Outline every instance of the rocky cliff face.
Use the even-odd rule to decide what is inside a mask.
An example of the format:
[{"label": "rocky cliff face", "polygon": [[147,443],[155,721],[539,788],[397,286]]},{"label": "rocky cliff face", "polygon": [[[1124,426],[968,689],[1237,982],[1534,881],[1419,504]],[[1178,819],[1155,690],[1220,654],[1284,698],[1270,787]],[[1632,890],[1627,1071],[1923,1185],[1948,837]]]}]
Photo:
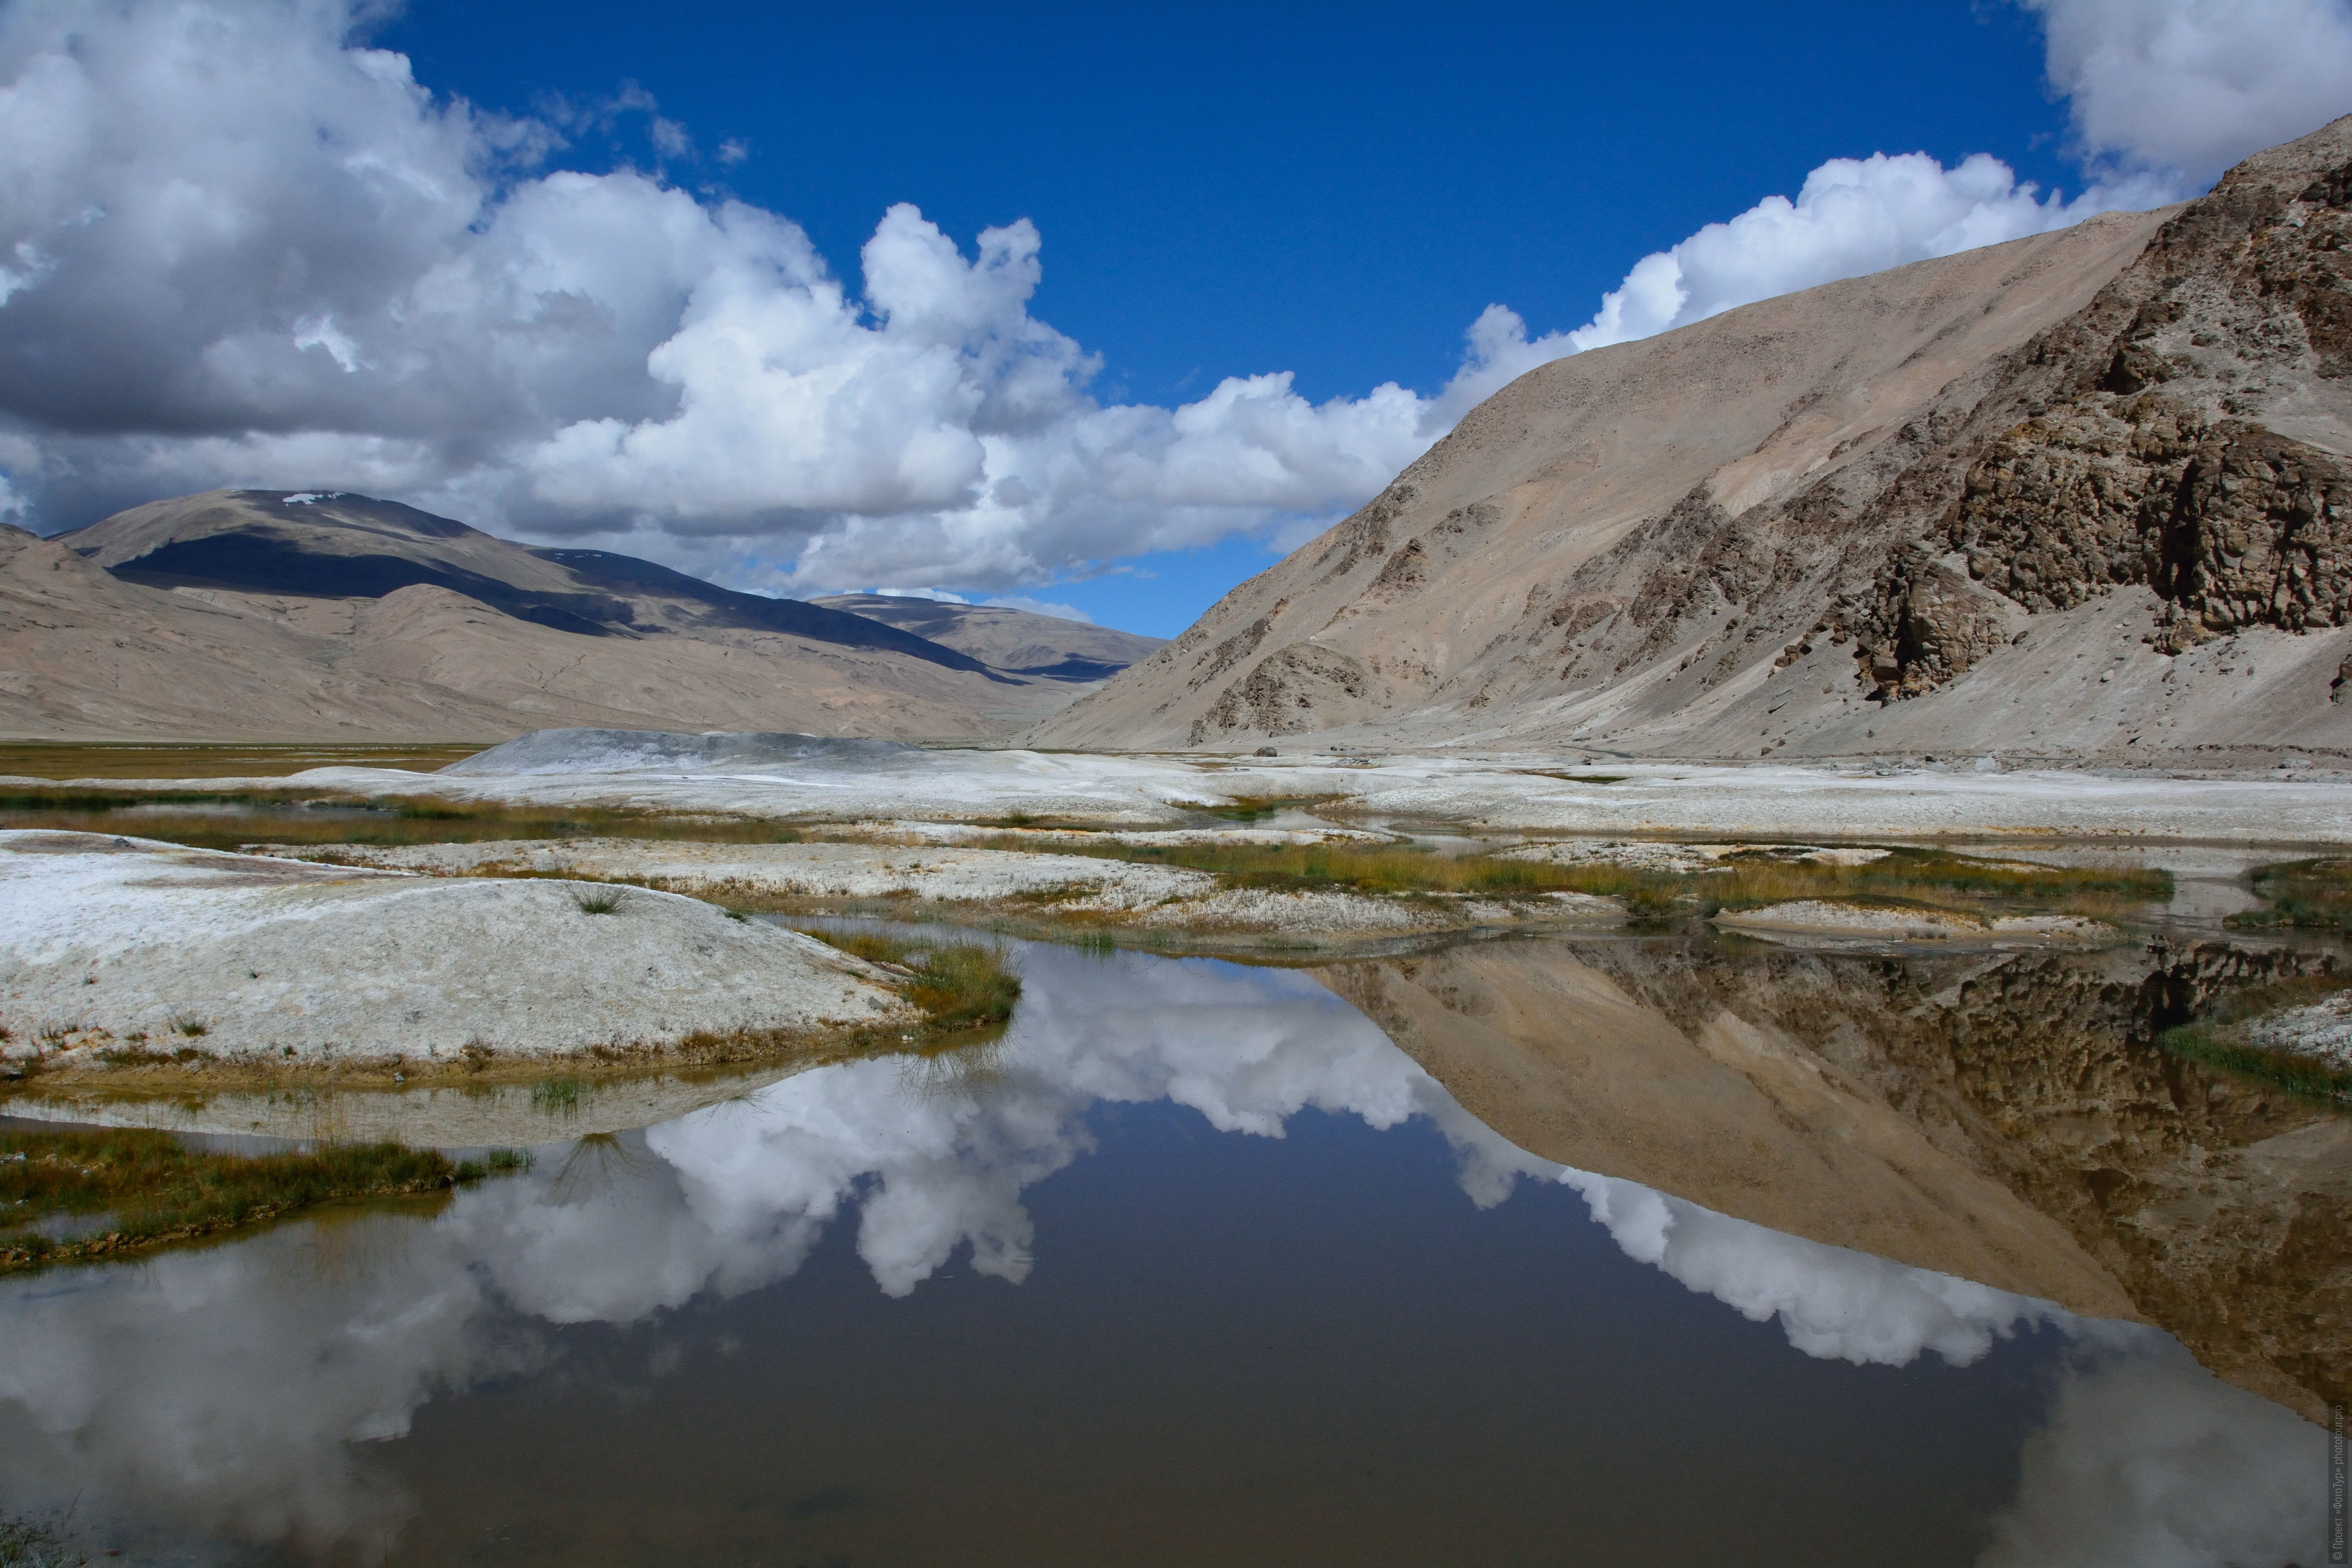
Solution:
[{"label": "rocky cliff face", "polygon": [[2063,758],[2248,760],[2267,747],[2352,751],[2343,676],[2352,649],[2352,119],[2241,164],[2204,198],[2166,214],[2127,216],[1760,303],[1658,338],[1557,361],[1498,393],[1368,507],[1224,600],[1174,646],[1038,731],[1059,743],[1234,745],[1245,740],[1329,731],[1331,740],[1581,746],[1666,755],[1840,754],[1965,749]]}]

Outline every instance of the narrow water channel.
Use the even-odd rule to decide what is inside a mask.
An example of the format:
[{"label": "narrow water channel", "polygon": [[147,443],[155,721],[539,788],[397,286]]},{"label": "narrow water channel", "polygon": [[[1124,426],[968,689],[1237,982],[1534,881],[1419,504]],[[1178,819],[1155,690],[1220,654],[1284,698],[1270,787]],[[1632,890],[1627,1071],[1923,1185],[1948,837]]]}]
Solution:
[{"label": "narrow water channel", "polygon": [[[593,1104],[540,1107],[534,1168],[424,1207],[351,1210],[134,1263],[56,1270],[0,1283],[0,1505],[143,1563],[2284,1563],[2325,1561],[2327,1446],[2291,1363],[2221,1379],[2158,1321],[2162,1303],[2068,1211],[1983,1199],[1992,1271],[2107,1316],[1917,1265],[1965,1244],[1936,1227],[1977,1189],[1936,1190],[1935,1149],[1979,1176],[1989,1167],[1921,1115],[1922,1154],[1875,1123],[1835,1132],[1915,1190],[1906,1199],[1824,1156],[1819,1174],[1743,1120],[1712,1079],[1673,1079],[1699,1113],[1672,1131],[1641,1125],[1642,1081],[1684,1071],[1640,1027],[1706,993],[1866,1021],[1987,977],[1897,959],[1675,951],[1519,942],[1319,973],[1024,946],[1025,1001],[1003,1040],[944,1057],[879,1059],[802,1072],[638,1130],[569,1137]],[[2051,973],[1974,1004],[2085,1052],[2099,1020],[2051,1013]],[[1608,1082],[1547,1046],[1556,1084],[1509,1055],[1545,1028],[1637,1064]],[[1779,1204],[1790,1229],[1771,1229],[1624,1179],[1631,1173],[1733,1207]],[[1615,1169],[1578,1169],[1542,1154],[1615,1150]],[[1524,1118],[1502,1131],[1471,1112],[1484,1093]]]}]

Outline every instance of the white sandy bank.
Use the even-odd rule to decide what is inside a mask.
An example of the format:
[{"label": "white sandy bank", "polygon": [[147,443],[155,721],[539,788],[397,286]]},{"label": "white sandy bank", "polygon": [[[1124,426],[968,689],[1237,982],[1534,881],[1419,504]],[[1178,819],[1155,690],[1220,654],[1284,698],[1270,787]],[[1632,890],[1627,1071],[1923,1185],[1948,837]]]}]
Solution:
[{"label": "white sandy bank", "polygon": [[899,1017],[906,1005],[863,964],[807,938],[670,894],[627,889],[609,913],[583,912],[579,884],[551,880],[443,879],[206,851],[97,835],[0,831],[0,1012],[9,1056],[87,1052],[128,1045],[228,1058],[456,1060],[470,1043],[507,1057],[548,1057],[607,1046],[668,1045],[697,1032],[814,1029]]}]

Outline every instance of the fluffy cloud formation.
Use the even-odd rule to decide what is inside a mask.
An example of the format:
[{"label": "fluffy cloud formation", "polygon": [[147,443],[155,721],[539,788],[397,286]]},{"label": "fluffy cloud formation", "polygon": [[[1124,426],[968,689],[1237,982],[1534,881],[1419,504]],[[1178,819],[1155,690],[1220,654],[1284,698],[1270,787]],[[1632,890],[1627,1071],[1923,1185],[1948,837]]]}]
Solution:
[{"label": "fluffy cloud formation", "polygon": [[2085,154],[2128,174],[2147,174],[2183,194],[2207,184],[2228,165],[2255,151],[2306,133],[2352,109],[2352,6],[2344,0],[2021,0],[2044,20],[2051,86],[2069,100],[2075,141]]},{"label": "fluffy cloud formation", "polygon": [[860,254],[862,291],[834,274],[794,223],[745,203],[696,195],[644,172],[543,171],[566,131],[639,113],[665,159],[692,156],[691,133],[634,89],[598,108],[514,121],[431,94],[400,55],[354,45],[346,0],[75,5],[34,0],[0,11],[0,516],[54,529],[157,496],[225,484],[362,489],[538,538],[594,541],[747,584],[802,593],[879,582],[1006,590],[1048,582],[1122,556],[1206,543],[1240,531],[1289,543],[1374,492],[1483,396],[1548,359],[1658,331],[1779,292],[2054,227],[2105,207],[2169,200],[2227,160],[2352,107],[2341,0],[2030,0],[2048,24],[2053,82],[2073,97],[2077,138],[2102,175],[2074,202],[2043,195],[1986,154],[1948,168],[1923,154],[1831,160],[1802,185],[1640,261],[1583,328],[1537,336],[1500,304],[1471,324],[1460,373],[1432,395],[1391,384],[1314,405],[1283,372],[1230,378],[1177,408],[1104,403],[1089,392],[1098,357],[1028,312],[1041,273],[1042,237],[1025,219],[982,231],[970,254],[910,205],[891,207]]},{"label": "fluffy cloud formation", "polygon": [[1727,222],[1710,224],[1670,249],[1643,258],[1585,327],[1528,341],[1520,318],[1499,306],[1490,307],[1472,330],[1473,354],[1458,384],[1487,392],[1541,363],[1570,353],[1651,336],[1761,299],[2065,226],[2102,210],[2159,204],[2166,196],[2142,183],[2097,189],[2071,203],[2040,195],[2000,160],[1980,153],[1948,169],[1926,153],[1883,155],[1832,160],[1811,172],[1794,201],[1775,195]]}]

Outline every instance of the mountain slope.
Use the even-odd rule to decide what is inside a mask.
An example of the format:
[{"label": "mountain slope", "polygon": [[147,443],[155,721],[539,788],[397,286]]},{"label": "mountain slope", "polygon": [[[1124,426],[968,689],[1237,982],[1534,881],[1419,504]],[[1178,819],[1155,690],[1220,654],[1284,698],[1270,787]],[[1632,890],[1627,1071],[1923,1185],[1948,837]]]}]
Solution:
[{"label": "mountain slope", "polygon": [[1286,734],[1396,743],[1596,747],[1666,756],[1828,755],[1961,749],[2088,760],[2240,760],[2279,747],[2352,749],[2352,541],[2345,537],[2352,445],[2352,288],[2346,279],[2352,119],[2241,164],[2206,197],[2169,213],[2126,215],[1752,305],[1665,335],[1553,362],[1497,393],[1362,510],[1230,595],[1174,644],[1031,732],[1049,745],[1233,747]]},{"label": "mountain slope", "polygon": [[162,587],[194,586],[311,597],[377,597],[417,584],[445,588],[533,623],[580,635],[626,637],[667,632],[747,630],[775,632],[850,647],[888,650],[956,669],[981,671],[982,661],[912,635],[833,609],[732,591],[636,558],[600,551],[528,548],[409,506],[348,493],[218,490],[150,503],[58,536],[59,541],[125,581]]},{"label": "mountain slope", "polygon": [[[834,639],[726,621],[726,593],[622,557],[599,557],[586,571],[466,529],[445,554],[415,543],[436,537],[404,520],[397,531],[352,528],[347,559],[424,564],[434,575],[369,596],[349,577],[296,578],[343,590],[330,596],[138,580],[173,538],[110,538],[91,529],[55,541],[0,526],[0,735],[21,739],[341,740],[499,739],[550,726],[775,731],[917,739],[1002,736],[1067,700],[1067,685],[1001,676],[963,655],[840,612],[789,604]],[[589,636],[443,586],[460,572],[503,586],[505,603],[602,618]],[[331,552],[297,549],[274,557],[311,574],[336,563]],[[593,571],[629,579],[600,599]],[[134,570],[111,573],[100,563],[111,546]],[[226,575],[244,558],[232,553],[209,569]],[[199,541],[239,533],[240,520]]]},{"label": "mountain slope", "polygon": [[877,620],[967,654],[999,670],[1045,679],[1082,682],[1106,679],[1166,646],[1168,640],[1002,606],[963,605],[894,595],[845,594],[819,597],[810,603]]}]

